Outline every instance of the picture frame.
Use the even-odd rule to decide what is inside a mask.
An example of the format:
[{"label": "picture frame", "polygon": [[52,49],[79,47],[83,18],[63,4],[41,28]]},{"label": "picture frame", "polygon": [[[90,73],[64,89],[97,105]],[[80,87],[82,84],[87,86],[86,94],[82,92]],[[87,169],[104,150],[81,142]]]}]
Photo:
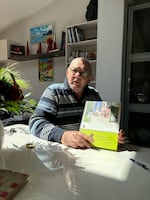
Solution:
[{"label": "picture frame", "polygon": [[52,81],[53,79],[54,72],[53,67],[53,59],[49,58],[43,58],[39,59],[39,80],[42,81]]},{"label": "picture frame", "polygon": [[53,36],[53,25],[41,25],[43,26],[39,26],[30,28],[30,43],[32,44],[36,44],[42,42],[47,42],[48,37],[49,38],[52,38]]}]

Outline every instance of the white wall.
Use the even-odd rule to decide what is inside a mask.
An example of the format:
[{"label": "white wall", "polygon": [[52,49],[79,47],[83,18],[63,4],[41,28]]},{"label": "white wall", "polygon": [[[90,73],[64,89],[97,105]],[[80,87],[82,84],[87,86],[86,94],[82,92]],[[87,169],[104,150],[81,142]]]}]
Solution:
[{"label": "white wall", "polygon": [[[86,21],[85,16],[86,8],[89,2],[89,0],[75,0],[77,1],[71,0],[56,0],[53,4],[27,19],[22,22],[21,22],[4,33],[0,36],[0,40],[6,38],[10,40],[17,41],[22,44],[26,45],[26,41],[30,41],[30,38],[29,29],[36,26],[48,24],[53,24],[56,34],[57,43],[58,47],[59,47],[61,39],[61,31],[65,30],[66,26]],[[65,68],[65,60],[64,56],[59,58],[55,58],[54,61],[54,80],[50,82],[51,81],[45,82],[39,82],[38,75],[38,60],[21,62],[17,66],[16,68],[24,75],[24,78],[30,80],[33,90],[32,97],[39,99],[39,98],[46,87],[47,86],[53,82],[62,82],[64,79],[66,66]]]},{"label": "white wall", "polygon": [[124,4],[124,0],[99,0],[98,17],[98,39],[97,62],[97,77],[96,86],[101,95],[102,99],[113,101],[120,101],[120,96],[121,96],[120,92],[121,88],[121,80],[122,58],[123,30]]}]

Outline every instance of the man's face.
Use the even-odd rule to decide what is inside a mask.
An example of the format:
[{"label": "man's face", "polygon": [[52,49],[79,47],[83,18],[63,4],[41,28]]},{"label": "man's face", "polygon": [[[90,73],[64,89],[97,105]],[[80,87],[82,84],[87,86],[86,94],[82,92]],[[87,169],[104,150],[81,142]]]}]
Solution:
[{"label": "man's face", "polygon": [[78,94],[81,94],[83,92],[84,88],[91,80],[91,75],[89,70],[85,65],[82,60],[83,59],[75,59],[72,63],[72,65],[67,69],[66,74],[69,85],[74,92]]}]

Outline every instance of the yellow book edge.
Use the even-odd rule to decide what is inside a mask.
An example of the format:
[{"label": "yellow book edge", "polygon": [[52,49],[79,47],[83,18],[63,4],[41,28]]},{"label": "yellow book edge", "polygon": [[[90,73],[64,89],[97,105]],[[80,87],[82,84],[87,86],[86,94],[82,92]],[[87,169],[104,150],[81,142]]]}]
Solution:
[{"label": "yellow book edge", "polygon": [[85,134],[86,135],[90,136],[92,133],[93,137],[93,142],[91,143],[91,147],[98,148],[106,149],[111,150],[117,151],[118,149],[118,133],[114,132],[107,132],[94,130],[82,129],[81,127],[80,132],[81,132]]}]

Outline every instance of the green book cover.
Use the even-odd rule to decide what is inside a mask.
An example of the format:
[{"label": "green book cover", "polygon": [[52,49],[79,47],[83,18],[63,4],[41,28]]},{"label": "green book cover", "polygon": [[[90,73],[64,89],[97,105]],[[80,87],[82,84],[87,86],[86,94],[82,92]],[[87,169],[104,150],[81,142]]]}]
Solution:
[{"label": "green book cover", "polygon": [[118,148],[118,136],[120,120],[121,103],[117,102],[96,101],[86,101],[86,102],[81,122],[80,128],[80,132],[81,132],[87,135],[93,135],[93,138],[92,147],[103,148],[103,149],[114,150],[116,151]]}]

